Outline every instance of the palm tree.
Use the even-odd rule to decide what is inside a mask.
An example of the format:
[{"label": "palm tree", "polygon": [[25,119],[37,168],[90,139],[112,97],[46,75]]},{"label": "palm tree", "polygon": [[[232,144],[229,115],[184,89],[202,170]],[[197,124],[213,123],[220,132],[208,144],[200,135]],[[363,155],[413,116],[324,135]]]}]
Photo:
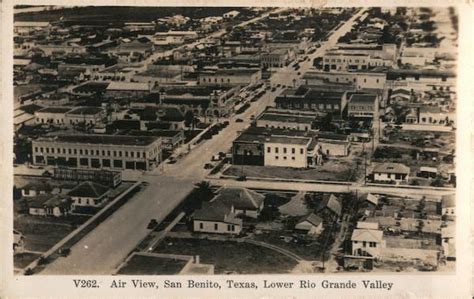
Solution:
[{"label": "palm tree", "polygon": [[196,184],[195,185],[196,189],[195,193],[197,198],[201,201],[208,201],[214,197],[214,192],[211,185],[208,181],[202,181]]}]

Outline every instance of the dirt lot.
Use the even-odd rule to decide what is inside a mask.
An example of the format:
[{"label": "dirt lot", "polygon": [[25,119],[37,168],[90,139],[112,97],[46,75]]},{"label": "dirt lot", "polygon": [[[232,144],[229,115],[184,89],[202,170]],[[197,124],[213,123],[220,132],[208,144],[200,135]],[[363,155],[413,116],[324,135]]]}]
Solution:
[{"label": "dirt lot", "polygon": [[169,258],[165,258],[148,256],[138,255],[134,255],[127,263],[127,265],[121,268],[117,274],[122,275],[169,275],[178,274],[181,269],[183,268],[187,261]]},{"label": "dirt lot", "polygon": [[397,248],[418,249],[439,250],[440,246],[436,244],[436,238],[428,235],[424,236],[420,239],[404,238],[403,235],[397,236],[390,236],[384,235],[384,239],[386,242],[386,246],[390,248]]},{"label": "dirt lot", "polygon": [[269,249],[254,245],[245,243],[238,243],[231,241],[220,241],[189,239],[165,238],[156,249],[155,252],[188,255],[199,255],[202,263],[215,264],[215,274],[221,274],[231,272],[242,274],[279,273],[288,273],[298,264],[293,260],[281,254]]},{"label": "dirt lot", "polygon": [[289,179],[310,180],[339,181],[356,181],[363,173],[363,168],[361,165],[357,167],[356,163],[345,160],[329,160],[322,165],[315,168],[293,168],[285,167],[263,166],[254,166],[248,165],[242,166],[232,165],[224,171],[223,175],[241,176],[243,169],[243,174],[248,177],[275,178]]}]

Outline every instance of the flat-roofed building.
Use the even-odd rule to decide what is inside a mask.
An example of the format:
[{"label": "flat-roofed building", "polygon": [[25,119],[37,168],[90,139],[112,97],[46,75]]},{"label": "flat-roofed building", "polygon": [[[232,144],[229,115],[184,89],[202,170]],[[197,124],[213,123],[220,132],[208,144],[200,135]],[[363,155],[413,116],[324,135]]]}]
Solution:
[{"label": "flat-roofed building", "polygon": [[264,166],[279,166],[286,167],[305,168],[309,166],[308,159],[309,152],[313,152],[317,144],[313,140],[312,138],[295,136],[270,136],[265,140],[264,145],[265,150],[264,159]]},{"label": "flat-roofed building", "polygon": [[378,96],[375,94],[359,93],[355,93],[350,95],[349,99],[348,110],[348,117],[365,118],[373,118],[377,114],[378,108],[378,101],[379,103]]},{"label": "flat-roofed building", "polygon": [[334,72],[312,71],[307,72],[303,77],[305,84],[310,85],[315,85],[323,83],[328,83],[345,84],[352,85],[356,90],[365,89],[383,89],[385,85],[386,81],[386,75],[383,68],[377,68],[369,71],[347,72]]},{"label": "flat-roofed building", "polygon": [[265,111],[257,118],[256,123],[257,127],[278,128],[285,129],[307,131],[312,129],[312,125],[316,118],[315,116],[307,115],[302,115],[296,112],[280,112],[276,110],[271,111]]},{"label": "flat-roofed building", "polygon": [[198,84],[203,85],[211,85],[234,86],[242,86],[254,84],[258,83],[261,80],[262,74],[260,69],[221,69],[217,70],[202,71],[198,76]]},{"label": "flat-roofed building", "polygon": [[310,111],[321,112],[335,114],[342,116],[342,114],[347,103],[347,92],[342,90],[334,90],[316,89],[305,86],[301,86],[296,89],[288,89],[275,99],[276,107],[282,109],[288,109]]},{"label": "flat-roofed building", "polygon": [[150,170],[161,162],[162,142],[159,137],[149,136],[95,135],[91,134],[89,135],[59,135],[52,137],[46,137],[37,139],[32,142],[33,157],[33,164],[38,165],[52,165],[74,167],[90,169],[125,169]]},{"label": "flat-roofed building", "polygon": [[37,111],[34,113],[37,125],[38,124],[54,124],[58,125],[67,123],[66,117],[66,113],[72,110],[74,108],[70,107],[47,107]]},{"label": "flat-roofed building", "polygon": [[102,122],[105,116],[105,112],[104,108],[91,106],[89,107],[78,107],[67,112],[66,115],[66,119],[67,125],[71,125],[83,123],[84,124],[94,125]]}]

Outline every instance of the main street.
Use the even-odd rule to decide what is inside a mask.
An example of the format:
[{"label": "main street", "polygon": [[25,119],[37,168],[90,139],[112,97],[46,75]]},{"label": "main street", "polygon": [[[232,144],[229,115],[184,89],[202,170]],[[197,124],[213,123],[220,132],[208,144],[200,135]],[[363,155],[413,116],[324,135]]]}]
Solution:
[{"label": "main street", "polygon": [[[228,150],[237,134],[249,125],[251,115],[256,115],[262,112],[266,106],[271,105],[281,89],[278,89],[274,92],[269,91],[258,101],[252,104],[249,109],[240,115],[231,117],[229,126],[208,140],[197,146],[175,164],[168,164],[158,167],[153,171],[139,176],[138,180],[150,183],[144,190],[137,194],[127,203],[71,248],[70,256],[59,258],[47,266],[40,274],[97,274],[110,274],[149,232],[146,227],[150,219],[163,220],[169,212],[181,202],[192,189],[195,183],[205,179],[206,173],[203,166],[207,163],[213,154]],[[336,36],[323,43],[318,53],[322,54],[321,49],[327,49],[336,43],[338,38],[350,29],[354,21],[362,12],[359,12],[332,34]],[[276,84],[285,78],[285,84],[289,84],[287,73],[297,76],[296,71],[292,72],[285,68],[272,75],[271,84]],[[240,182],[245,186],[251,187],[251,182]],[[309,61],[305,68],[309,68],[313,62]],[[236,118],[242,118],[244,122],[236,122]],[[284,190],[288,184],[281,184]]]}]

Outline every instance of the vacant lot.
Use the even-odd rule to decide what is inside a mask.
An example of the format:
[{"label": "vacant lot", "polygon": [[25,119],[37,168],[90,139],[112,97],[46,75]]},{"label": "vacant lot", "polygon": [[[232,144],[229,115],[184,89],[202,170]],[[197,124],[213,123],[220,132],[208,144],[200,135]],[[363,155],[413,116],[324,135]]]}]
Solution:
[{"label": "vacant lot", "polygon": [[154,252],[187,255],[199,255],[202,263],[215,264],[215,273],[220,274],[228,272],[234,272],[240,274],[281,273],[287,273],[291,271],[297,263],[293,260],[279,253],[269,249],[254,245],[245,243],[239,243],[232,241],[217,241],[201,239],[189,239],[165,238]]},{"label": "vacant lot", "polygon": [[38,251],[42,252],[46,251],[76,228],[72,225],[55,221],[55,219],[52,219],[35,216],[23,215],[16,215],[14,221],[14,228],[23,234],[25,238],[25,250]]},{"label": "vacant lot", "polygon": [[123,275],[169,275],[178,274],[185,265],[186,261],[177,259],[169,258],[157,257],[141,255],[134,255],[127,263],[127,264],[118,271],[118,274]]},{"label": "vacant lot", "polygon": [[287,179],[310,180],[339,181],[356,181],[363,171],[363,167],[352,162],[346,161],[329,160],[324,165],[313,168],[294,168],[286,167],[264,166],[255,166],[247,165],[241,166],[233,165],[224,171],[224,175],[237,176],[241,176],[242,174],[248,177],[273,178]]},{"label": "vacant lot", "polygon": [[385,135],[389,138],[387,143],[405,146],[426,147],[433,147],[440,148],[441,151],[445,151],[447,152],[453,150],[455,147],[455,132],[437,132],[435,133],[427,131],[419,131],[397,130],[393,130],[392,132]]}]

